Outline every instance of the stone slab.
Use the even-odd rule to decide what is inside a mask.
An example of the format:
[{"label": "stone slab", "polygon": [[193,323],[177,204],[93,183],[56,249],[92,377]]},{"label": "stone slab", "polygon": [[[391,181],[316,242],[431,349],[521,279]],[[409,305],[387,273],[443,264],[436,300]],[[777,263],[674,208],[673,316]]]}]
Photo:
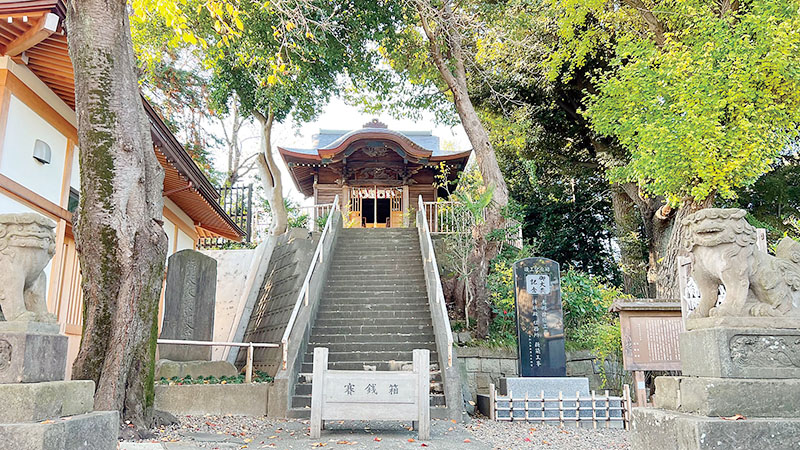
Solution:
[{"label": "stone slab", "polygon": [[716,417],[706,417],[655,408],[633,408],[633,417],[632,432],[630,436],[631,448],[637,450],[754,450],[766,449],[800,450],[800,418],[785,418],[781,419],[751,418],[744,420],[726,420]]},{"label": "stone slab", "polygon": [[749,417],[800,417],[800,379],[741,379],[694,377],[657,377],[656,382],[655,406],[659,408],[714,417],[728,417],[739,414]]},{"label": "stone slab", "polygon": [[117,450],[119,426],[119,420],[117,411],[102,411],[38,422],[0,424],[0,440],[3,450]]},{"label": "stone slab", "polygon": [[0,384],[0,423],[33,422],[62,417],[84,414],[93,411],[94,382],[90,380],[76,380],[74,381],[55,381],[51,382]]},{"label": "stone slab", "polygon": [[0,334],[8,332],[32,333],[47,334],[59,334],[60,330],[60,325],[57,323],[50,323],[30,321],[0,321]]},{"label": "stone slab", "polygon": [[543,390],[546,397],[557,397],[560,391],[566,396],[574,397],[576,392],[586,396],[590,395],[588,378],[578,377],[506,377],[500,379],[498,386],[499,392],[503,395],[508,395],[509,389],[515,397],[527,393],[531,397],[539,397]]},{"label": "stone slab", "polygon": [[2,332],[0,336],[0,384],[11,383],[27,383],[64,380],[65,374],[68,339],[63,335],[46,333]]},{"label": "stone slab", "polygon": [[155,409],[168,412],[175,415],[198,415],[196,414],[262,416],[267,414],[267,404],[271,383],[251,383],[253,384],[199,385],[159,385],[155,387]]},{"label": "stone slab", "polygon": [[729,328],[709,328],[692,330],[680,334],[680,350],[683,376],[690,376],[720,378],[750,378],[777,379],[800,378],[800,329]]},{"label": "stone slab", "polygon": [[[217,273],[217,264],[216,260],[197,251],[186,249],[169,256],[165,293],[164,319],[160,338],[167,339],[209,341],[213,340]],[[159,358],[175,361],[211,360],[212,347],[191,345],[163,345],[159,346]]]},{"label": "stone slab", "polygon": [[163,378],[170,379],[174,377],[182,378],[188,375],[195,379],[199,376],[207,377],[212,376],[219,378],[223,376],[231,377],[235,376],[239,373],[233,364],[226,361],[171,361],[162,359],[157,362],[155,370],[156,374],[154,378],[158,379]]},{"label": "stone slab", "polygon": [[686,330],[695,330],[713,328],[755,328],[778,329],[800,329],[800,317],[722,317],[689,318],[686,322]]}]

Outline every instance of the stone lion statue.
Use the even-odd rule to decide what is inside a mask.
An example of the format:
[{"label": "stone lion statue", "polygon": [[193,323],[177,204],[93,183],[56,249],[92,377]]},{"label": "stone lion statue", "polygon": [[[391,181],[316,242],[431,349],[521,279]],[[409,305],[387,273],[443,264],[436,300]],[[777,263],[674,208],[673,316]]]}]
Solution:
[{"label": "stone lion statue", "polygon": [[47,281],[43,270],[55,253],[55,223],[39,214],[31,213],[21,213],[19,214],[0,214],[0,309],[6,321],[25,321],[56,322],[56,317],[47,311],[46,299]]},{"label": "stone lion statue", "polygon": [[[746,210],[711,208],[698,211],[683,220],[682,224],[688,227],[689,235],[686,246],[693,259],[692,274],[701,296],[698,306],[690,317],[729,316],[800,316],[800,243],[786,237],[779,242],[774,256],[756,249],[756,230],[744,220]],[[715,308],[719,284],[725,285],[726,297],[722,304]]]}]

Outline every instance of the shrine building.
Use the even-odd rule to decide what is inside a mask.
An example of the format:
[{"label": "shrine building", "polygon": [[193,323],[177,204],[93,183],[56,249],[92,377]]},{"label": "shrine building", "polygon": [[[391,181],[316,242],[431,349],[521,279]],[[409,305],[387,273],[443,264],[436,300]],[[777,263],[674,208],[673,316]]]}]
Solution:
[{"label": "shrine building", "polygon": [[297,189],[307,197],[313,197],[315,205],[331,204],[338,194],[341,209],[349,219],[344,226],[368,228],[404,227],[413,222],[419,196],[426,202],[435,202],[447,192],[436,188],[435,181],[441,162],[449,166],[448,177],[453,182],[467,163],[471,150],[456,152],[441,149],[439,138],[428,131],[395,131],[374,119],[358,130],[322,130],[314,136],[313,148],[305,149],[278,147],[279,152],[288,167]]}]

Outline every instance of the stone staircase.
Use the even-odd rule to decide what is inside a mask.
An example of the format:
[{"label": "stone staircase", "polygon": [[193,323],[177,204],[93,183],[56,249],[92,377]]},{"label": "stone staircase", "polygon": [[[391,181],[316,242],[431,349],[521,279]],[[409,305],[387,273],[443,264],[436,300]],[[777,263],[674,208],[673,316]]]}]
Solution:
[{"label": "stone staircase", "polygon": [[314,347],[327,347],[329,351],[329,368],[343,370],[399,370],[412,363],[412,349],[427,349],[431,351],[431,417],[444,417],[446,407],[435,339],[427,295],[418,235],[415,228],[396,229],[342,229],[337,240],[328,277],[313,327],[289,410],[289,417],[306,417],[310,415],[313,351]]}]

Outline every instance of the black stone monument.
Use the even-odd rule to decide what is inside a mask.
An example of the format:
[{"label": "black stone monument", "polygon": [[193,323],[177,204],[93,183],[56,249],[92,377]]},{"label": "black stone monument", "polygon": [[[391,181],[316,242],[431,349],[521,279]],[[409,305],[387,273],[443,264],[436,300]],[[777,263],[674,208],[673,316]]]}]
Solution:
[{"label": "black stone monument", "polygon": [[513,267],[514,271],[515,295],[519,358],[519,375],[523,377],[566,377],[566,361],[559,263],[545,258],[527,258],[516,262]]}]

